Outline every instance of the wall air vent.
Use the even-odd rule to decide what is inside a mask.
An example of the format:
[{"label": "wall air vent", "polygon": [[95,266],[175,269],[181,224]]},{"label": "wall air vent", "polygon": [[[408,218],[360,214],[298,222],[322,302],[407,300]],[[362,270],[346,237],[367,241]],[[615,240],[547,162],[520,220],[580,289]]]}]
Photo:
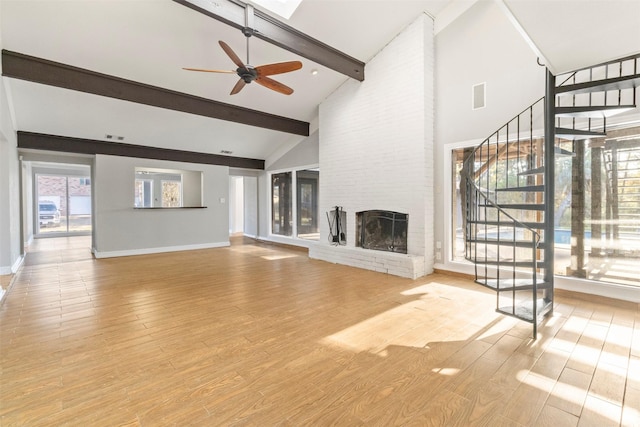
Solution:
[{"label": "wall air vent", "polygon": [[478,84],[472,86],[472,109],[475,110],[486,107],[486,83],[482,83]]}]

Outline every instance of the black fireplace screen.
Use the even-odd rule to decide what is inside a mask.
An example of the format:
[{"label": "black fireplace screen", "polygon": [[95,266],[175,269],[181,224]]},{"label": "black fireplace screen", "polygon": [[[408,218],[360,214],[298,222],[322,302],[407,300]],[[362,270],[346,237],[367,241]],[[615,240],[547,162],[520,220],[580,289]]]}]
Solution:
[{"label": "black fireplace screen", "polygon": [[396,212],[379,210],[372,210],[356,213],[356,223],[357,245],[363,248],[368,249],[401,253],[407,254],[407,241],[408,215]]}]

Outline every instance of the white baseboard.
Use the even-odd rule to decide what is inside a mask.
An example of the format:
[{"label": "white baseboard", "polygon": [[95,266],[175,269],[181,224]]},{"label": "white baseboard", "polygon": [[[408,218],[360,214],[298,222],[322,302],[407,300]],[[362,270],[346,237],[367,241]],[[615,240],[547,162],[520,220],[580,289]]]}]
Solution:
[{"label": "white baseboard", "polygon": [[0,266],[0,275],[8,275],[13,274],[17,272],[24,261],[24,256],[20,256],[11,266]]},{"label": "white baseboard", "polygon": [[228,240],[227,242],[218,242],[203,244],[186,245],[165,247],[147,248],[127,250],[101,252],[94,248],[91,250],[97,259],[105,258],[129,256],[142,255],[161,253],[183,251],[215,248],[231,246]]},{"label": "white baseboard", "polygon": [[637,303],[640,303],[640,286],[634,286],[588,280],[584,279],[560,276],[555,275],[554,288],[559,289],[605,297]]},{"label": "white baseboard", "polygon": [[313,244],[317,243],[317,241],[314,241],[284,236],[271,235],[267,236],[255,236],[256,239],[261,241],[277,243],[305,248],[309,248]]},{"label": "white baseboard", "polygon": [[11,272],[13,273],[17,273],[17,272],[23,263],[25,258],[24,257],[22,254],[15,262],[11,268]]},{"label": "white baseboard", "polygon": [[[640,303],[640,286],[633,286],[569,277],[554,275],[554,287],[558,289],[605,297],[637,303]],[[434,265],[434,268],[443,271],[448,271],[473,275],[475,273],[473,264],[458,262],[451,262],[447,263],[439,263]]]}]

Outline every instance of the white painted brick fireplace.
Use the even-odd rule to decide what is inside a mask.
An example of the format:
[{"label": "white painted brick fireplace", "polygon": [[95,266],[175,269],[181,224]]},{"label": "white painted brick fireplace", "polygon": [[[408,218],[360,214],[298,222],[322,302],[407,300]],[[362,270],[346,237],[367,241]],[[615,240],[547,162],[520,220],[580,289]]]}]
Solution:
[{"label": "white painted brick fireplace", "polygon": [[[319,111],[320,134],[319,155],[321,176],[320,183],[320,214],[323,219],[320,224],[320,241],[309,248],[310,257],[415,279],[433,271],[433,184],[434,62],[433,21],[426,15],[422,15],[365,65],[365,81],[348,80],[321,104]],[[356,246],[356,212],[375,209],[393,211],[408,214],[407,254],[362,249]],[[346,213],[346,246],[332,245],[328,242],[329,226],[325,213],[340,205]]]}]

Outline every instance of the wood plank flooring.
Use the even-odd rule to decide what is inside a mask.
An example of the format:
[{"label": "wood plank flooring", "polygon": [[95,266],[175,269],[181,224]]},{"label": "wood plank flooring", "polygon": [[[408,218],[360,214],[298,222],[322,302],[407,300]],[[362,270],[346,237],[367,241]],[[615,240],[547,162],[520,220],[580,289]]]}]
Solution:
[{"label": "wood plank flooring", "polygon": [[540,327],[538,341],[530,340],[531,325],[494,313],[495,295],[466,279],[436,273],[415,281],[308,259],[305,252],[234,238],[229,248],[96,260],[90,256],[86,237],[36,240],[0,309],[0,425],[5,426],[227,426],[390,426],[397,425],[472,426],[640,426],[640,315],[637,304],[616,304],[578,299],[566,294],[558,297],[554,315]]}]

